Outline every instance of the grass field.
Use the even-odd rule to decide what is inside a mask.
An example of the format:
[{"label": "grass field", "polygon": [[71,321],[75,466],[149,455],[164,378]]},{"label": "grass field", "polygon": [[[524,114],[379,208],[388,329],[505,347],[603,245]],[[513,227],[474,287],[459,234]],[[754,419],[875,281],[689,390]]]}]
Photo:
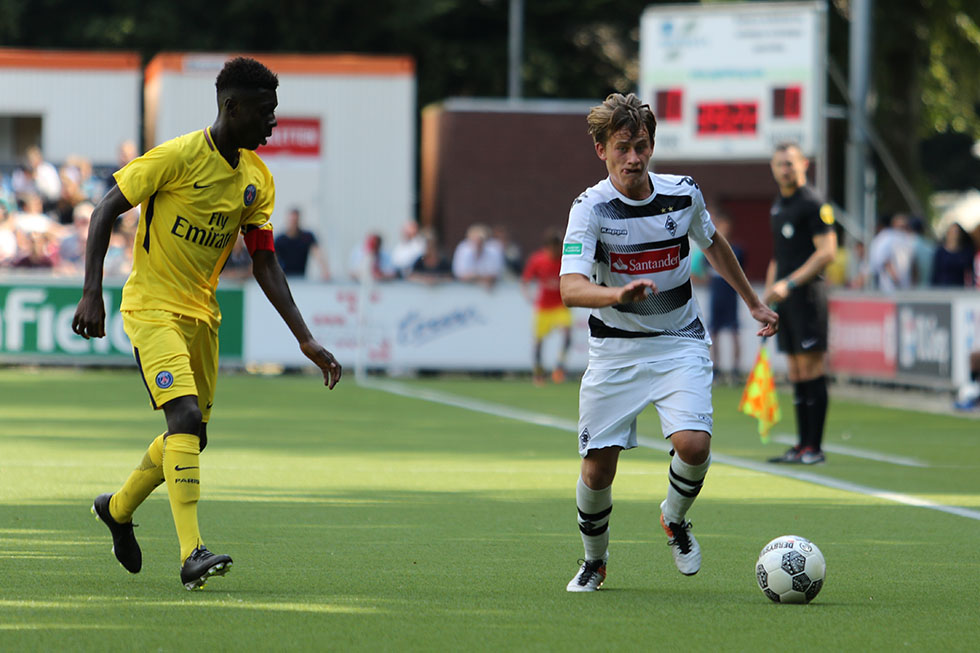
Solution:
[{"label": "grass field", "polygon": [[[645,446],[624,455],[615,487],[609,577],[601,593],[581,595],[563,591],[582,553],[573,504],[578,465],[575,444],[577,384],[536,388],[523,381],[451,379],[401,381],[393,391],[356,385],[351,377],[329,393],[312,377],[222,376],[202,468],[201,528],[210,549],[234,556],[234,571],[197,592],[185,592],[178,580],[177,545],[165,492],[159,489],[136,514],[145,565],[139,575],[129,575],[113,559],[107,530],[88,513],[94,495],[116,489],[163,426],[162,414],[152,412],[135,372],[0,369],[0,651],[300,650],[429,651],[458,650],[580,650],[803,651],[978,650],[980,626],[980,421],[833,401],[825,441],[850,453],[830,454],[827,466],[806,469],[808,480],[775,475],[759,462],[785,445],[760,445],[753,420],[737,413],[738,390],[715,389],[715,463],[691,516],[705,557],[701,574],[688,578],[677,573],[657,521],[669,463],[664,451]],[[759,550],[770,538],[789,532],[809,537],[821,547],[829,564],[826,586],[812,605],[772,605],[756,588],[753,566]],[[656,414],[650,410],[640,420],[640,434],[653,444],[661,442]],[[793,432],[791,414],[775,430]]]}]

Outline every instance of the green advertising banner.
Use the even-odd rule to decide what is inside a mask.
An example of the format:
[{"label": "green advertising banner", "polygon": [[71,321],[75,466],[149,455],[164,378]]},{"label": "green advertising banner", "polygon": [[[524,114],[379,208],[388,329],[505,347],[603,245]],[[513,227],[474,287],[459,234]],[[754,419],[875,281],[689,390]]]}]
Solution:
[{"label": "green advertising banner", "polygon": [[[73,333],[71,327],[76,305],[81,295],[81,281],[71,281],[0,278],[0,360],[8,362],[73,364],[128,364],[133,361],[130,343],[124,331],[120,313],[121,285],[105,285],[104,300],[107,314],[105,338],[86,340]],[[223,317],[220,332],[220,354],[224,362],[240,362],[242,358],[244,293],[241,287],[231,287],[217,291]]]}]

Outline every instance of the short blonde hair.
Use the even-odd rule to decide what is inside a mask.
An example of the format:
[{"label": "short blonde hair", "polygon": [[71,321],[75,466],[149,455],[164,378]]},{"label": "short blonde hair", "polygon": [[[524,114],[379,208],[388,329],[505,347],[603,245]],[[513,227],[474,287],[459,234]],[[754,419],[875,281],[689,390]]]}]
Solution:
[{"label": "short blonde hair", "polygon": [[608,96],[603,103],[592,108],[587,119],[590,133],[596,143],[605,143],[609,137],[623,129],[628,129],[631,137],[635,137],[641,128],[646,128],[652,145],[654,141],[657,122],[653,112],[649,105],[642,102],[635,94],[631,93],[625,96],[619,93],[613,93]]}]

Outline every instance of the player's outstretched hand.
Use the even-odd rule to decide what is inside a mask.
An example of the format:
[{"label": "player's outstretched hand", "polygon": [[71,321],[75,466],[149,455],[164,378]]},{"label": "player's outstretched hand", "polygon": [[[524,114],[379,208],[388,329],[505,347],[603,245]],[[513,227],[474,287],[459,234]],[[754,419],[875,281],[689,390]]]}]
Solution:
[{"label": "player's outstretched hand", "polygon": [[753,318],[760,322],[762,326],[757,333],[758,336],[767,337],[775,335],[778,331],[778,316],[776,312],[764,304],[760,304],[750,310]]},{"label": "player's outstretched hand", "polygon": [[643,278],[631,282],[621,287],[619,297],[619,303],[634,303],[642,300],[651,294],[656,294],[658,290],[657,286],[652,280]]},{"label": "player's outstretched hand", "polygon": [[300,345],[301,351],[315,364],[319,367],[323,375],[324,383],[330,390],[341,380],[342,368],[332,354],[324,348],[317,341],[313,340]]},{"label": "player's outstretched hand", "polygon": [[105,336],[105,320],[106,316],[103,299],[100,293],[84,293],[77,306],[72,323],[72,331],[86,339],[94,337],[100,338]]}]

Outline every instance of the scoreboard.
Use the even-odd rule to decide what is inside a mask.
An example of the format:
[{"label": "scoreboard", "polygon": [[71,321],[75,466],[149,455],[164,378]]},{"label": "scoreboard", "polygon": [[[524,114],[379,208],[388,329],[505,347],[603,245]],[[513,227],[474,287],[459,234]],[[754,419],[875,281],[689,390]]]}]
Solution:
[{"label": "scoreboard", "polygon": [[825,101],[826,16],[823,2],[754,2],[748,3],[700,5],[658,5],[649,7],[641,18],[640,97],[653,108],[658,121],[654,156],[660,160],[768,160],[776,142],[795,141],[810,156],[820,153],[823,139],[822,112]]}]

